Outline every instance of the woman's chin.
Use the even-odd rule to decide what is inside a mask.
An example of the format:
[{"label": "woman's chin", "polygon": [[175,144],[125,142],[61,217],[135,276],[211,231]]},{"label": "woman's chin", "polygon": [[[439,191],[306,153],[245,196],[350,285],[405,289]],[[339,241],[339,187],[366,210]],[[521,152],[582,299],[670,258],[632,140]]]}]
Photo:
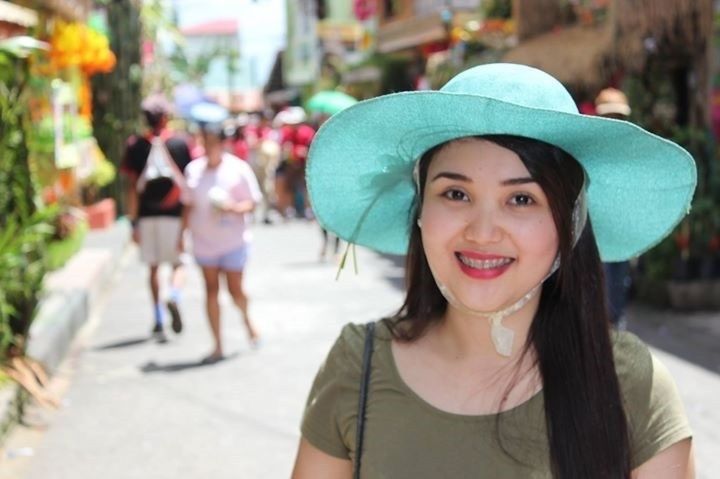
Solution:
[{"label": "woman's chin", "polygon": [[483,298],[473,295],[464,294],[461,292],[453,292],[454,302],[459,304],[455,305],[456,309],[468,309],[474,312],[492,313],[493,312],[498,311],[510,305],[511,301],[498,301],[497,295],[492,298]]}]

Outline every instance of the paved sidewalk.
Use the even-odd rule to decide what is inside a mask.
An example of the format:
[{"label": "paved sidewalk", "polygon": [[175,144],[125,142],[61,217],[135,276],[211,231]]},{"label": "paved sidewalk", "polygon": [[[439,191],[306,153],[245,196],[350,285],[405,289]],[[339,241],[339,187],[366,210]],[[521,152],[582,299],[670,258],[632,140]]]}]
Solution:
[{"label": "paved sidewalk", "polygon": [[60,372],[63,381],[73,380],[59,412],[42,417],[50,425],[40,439],[31,429],[13,437],[6,448],[17,457],[33,448],[33,458],[6,461],[14,475],[0,474],[0,479],[60,479],[205,478],[288,478],[299,436],[300,417],[313,376],[343,324],[349,321],[363,322],[388,313],[399,304],[399,292],[386,284],[384,278],[402,275],[394,263],[359,249],[360,276],[347,269],[337,283],[335,263],[318,263],[320,229],[310,222],[258,228],[246,279],[253,313],[263,336],[262,349],[251,351],[236,312],[231,309],[227,296],[223,300],[223,329],[230,359],[208,367],[198,363],[212,348],[203,308],[203,293],[198,269],[190,268],[182,306],[185,317],[185,331],[163,346],[148,340],[151,321],[145,271],[135,258],[120,272],[101,312],[84,332],[83,348],[75,351]]},{"label": "paved sidewalk", "polygon": [[[259,350],[250,350],[244,330],[226,295],[223,299],[223,330],[230,359],[211,366],[201,366],[198,361],[210,351],[210,337],[205,320],[201,279],[197,268],[188,268],[188,282],[182,304],[186,330],[163,346],[148,340],[151,321],[145,269],[132,254],[116,276],[112,288],[102,299],[103,306],[82,332],[67,361],[59,368],[56,381],[66,390],[63,407],[57,413],[32,415],[31,422],[48,424],[46,430],[25,427],[10,439],[5,457],[0,460],[0,479],[104,479],[283,478],[289,476],[299,435],[298,427],[307,392],[314,374],[343,324],[349,321],[362,322],[388,314],[400,305],[403,270],[399,260],[358,249],[360,274],[354,275],[351,264],[335,282],[336,265],[316,261],[321,235],[316,224],[295,222],[257,227],[247,278],[252,312],[265,341]],[[684,398],[695,434],[698,463],[698,479],[712,479],[719,468],[720,378],[716,364],[719,315],[675,315],[634,307],[630,313],[630,328],[659,348],[655,350],[673,373]]]},{"label": "paved sidewalk", "polygon": [[[30,332],[28,346],[28,355],[41,363],[49,373],[53,373],[65,356],[78,330],[86,323],[91,312],[97,305],[98,297],[108,283],[126,249],[129,237],[129,224],[124,220],[119,220],[110,228],[103,230],[92,230],[87,233],[80,251],[73,256],[63,267],[50,273],[45,277],[43,291]],[[18,414],[25,402],[25,395],[20,394],[20,386],[13,384],[0,390],[0,440],[4,439],[6,431],[18,421]]]}]

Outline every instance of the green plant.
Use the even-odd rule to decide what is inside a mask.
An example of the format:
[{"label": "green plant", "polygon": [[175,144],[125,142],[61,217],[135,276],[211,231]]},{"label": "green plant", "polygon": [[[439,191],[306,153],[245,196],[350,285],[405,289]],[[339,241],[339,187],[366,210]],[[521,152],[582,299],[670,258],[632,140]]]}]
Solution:
[{"label": "green plant", "polygon": [[483,2],[483,11],[485,18],[499,18],[508,19],[512,17],[512,0],[491,0],[489,1]]},{"label": "green plant", "polygon": [[86,205],[95,202],[99,195],[99,191],[113,182],[116,176],[116,168],[102,153],[95,144],[92,148],[95,159],[93,168],[91,172],[81,183],[82,189],[83,201]]},{"label": "green plant", "polygon": [[44,257],[47,241],[53,231],[51,220],[55,213],[53,209],[40,209],[37,202],[36,186],[29,167],[27,137],[28,130],[26,85],[27,79],[27,63],[21,58],[10,52],[0,49],[0,286],[0,362],[7,360],[10,355],[23,355],[28,331],[36,310],[45,270]]},{"label": "green plant", "polygon": [[666,280],[671,279],[684,280],[720,276],[719,264],[720,256],[720,170],[717,165],[720,160],[710,133],[693,127],[676,127],[670,138],[688,150],[695,160],[698,173],[698,184],[689,213],[670,235],[653,249],[643,255],[643,274],[653,280]]},{"label": "green plant", "polygon": [[54,230],[50,223],[55,213],[54,209],[43,209],[23,221],[17,218],[11,218],[4,226],[0,235],[0,283],[3,287],[0,291],[0,357],[5,360],[12,345],[19,351],[24,351],[25,340],[34,316],[46,269],[45,254],[48,239],[52,236]]}]

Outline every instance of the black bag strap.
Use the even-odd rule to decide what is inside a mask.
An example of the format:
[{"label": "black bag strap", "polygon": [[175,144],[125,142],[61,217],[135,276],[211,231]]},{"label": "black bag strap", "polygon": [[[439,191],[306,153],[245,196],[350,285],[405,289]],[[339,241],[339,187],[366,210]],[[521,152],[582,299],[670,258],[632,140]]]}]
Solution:
[{"label": "black bag strap", "polygon": [[367,400],[371,370],[371,361],[373,349],[373,343],[375,326],[375,322],[366,323],[366,331],[364,347],[363,363],[358,406],[356,437],[356,449],[353,478],[360,479],[360,469],[363,446],[364,431]]}]

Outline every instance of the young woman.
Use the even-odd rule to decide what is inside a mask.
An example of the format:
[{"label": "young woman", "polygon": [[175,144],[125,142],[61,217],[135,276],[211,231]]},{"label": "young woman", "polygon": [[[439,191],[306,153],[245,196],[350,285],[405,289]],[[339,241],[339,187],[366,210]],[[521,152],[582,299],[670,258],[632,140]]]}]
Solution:
[{"label": "young woman", "polygon": [[[692,158],[681,148],[628,123],[579,115],[570,95],[557,81],[540,71],[517,65],[496,64],[476,67],[455,77],[440,91],[395,94],[359,104],[333,117],[316,137],[311,152],[308,177],[314,208],[323,226],[347,240],[387,252],[407,252],[407,295],[399,313],[375,324],[365,410],[359,408],[367,327],[346,325],[316,377],[306,408],[293,478],[421,478],[454,477],[588,479],[685,479],[694,477],[689,427],[671,377],[640,340],[626,332],[610,332],[600,259],[617,260],[637,255],[663,238],[686,213],[696,183]],[[347,162],[338,165],[339,151],[346,151]]]},{"label": "young woman", "polygon": [[249,315],[248,298],[243,288],[243,273],[247,262],[250,236],[246,217],[255,209],[262,196],[255,176],[247,162],[223,151],[223,140],[222,119],[226,113],[222,108],[202,105],[206,107],[199,110],[195,119],[200,125],[205,155],[191,162],[185,169],[188,197],[183,217],[183,231],[186,227],[191,233],[193,252],[197,262],[201,267],[205,285],[207,316],[214,342],[214,349],[203,361],[211,364],[222,359],[224,352],[221,334],[219,296],[221,278],[224,277],[228,291],[242,315],[251,344],[255,347],[260,337]]}]

